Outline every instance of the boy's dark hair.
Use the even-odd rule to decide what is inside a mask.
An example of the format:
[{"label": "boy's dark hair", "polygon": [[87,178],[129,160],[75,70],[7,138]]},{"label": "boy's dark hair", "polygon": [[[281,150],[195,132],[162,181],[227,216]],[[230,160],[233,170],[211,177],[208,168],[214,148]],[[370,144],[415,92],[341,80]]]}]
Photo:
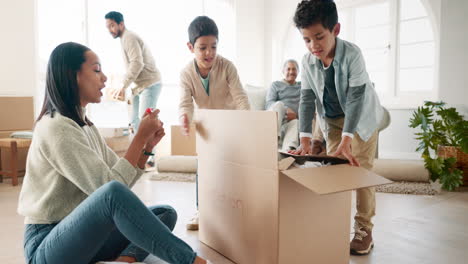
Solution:
[{"label": "boy's dark hair", "polygon": [[302,29],[318,23],[322,24],[324,28],[328,29],[332,31],[334,27],[338,22],[338,16],[336,6],[333,0],[304,0],[299,3],[295,12],[294,18],[294,22],[297,28]]},{"label": "boy's dark hair", "polygon": [[206,36],[215,36],[217,40],[218,38],[218,29],[216,23],[210,18],[206,16],[198,16],[191,22],[188,29],[189,39],[190,42],[193,46],[199,37]]},{"label": "boy's dark hair", "polygon": [[110,19],[114,20],[117,24],[119,24],[124,21],[123,15],[119,12],[115,11],[112,11],[110,12],[105,15],[105,19]]},{"label": "boy's dark hair", "polygon": [[80,101],[79,89],[77,79],[77,74],[83,64],[86,60],[85,53],[90,50],[88,47],[74,42],[68,42],[59,45],[51,53],[47,67],[46,79],[45,96],[42,109],[37,120],[38,122],[44,115],[49,114],[53,117],[54,113],[56,112],[75,121],[79,126],[89,125],[93,124],[84,116]]}]

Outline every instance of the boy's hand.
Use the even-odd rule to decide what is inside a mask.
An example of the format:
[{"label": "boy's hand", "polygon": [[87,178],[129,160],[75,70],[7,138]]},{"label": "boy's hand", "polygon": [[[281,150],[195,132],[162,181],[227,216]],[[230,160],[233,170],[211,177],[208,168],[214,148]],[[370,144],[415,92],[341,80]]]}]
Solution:
[{"label": "boy's hand", "polygon": [[183,114],[183,115],[180,119],[181,124],[182,128],[182,133],[184,136],[188,136],[189,134],[189,128],[190,130],[189,122],[187,114]]},{"label": "boy's hand", "polygon": [[290,121],[296,119],[297,119],[297,115],[292,109],[288,108],[287,107],[286,114],[287,120]]},{"label": "boy's hand", "polygon": [[351,166],[360,166],[360,164],[356,158],[352,155],[351,142],[352,144],[352,138],[348,136],[343,136],[339,145],[336,151],[332,156],[339,156],[341,155],[345,157],[349,162]]},{"label": "boy's hand", "polygon": [[311,141],[312,140],[308,137],[301,137],[300,140],[300,146],[295,150],[288,151],[288,153],[294,154],[297,155],[307,155],[312,154]]}]

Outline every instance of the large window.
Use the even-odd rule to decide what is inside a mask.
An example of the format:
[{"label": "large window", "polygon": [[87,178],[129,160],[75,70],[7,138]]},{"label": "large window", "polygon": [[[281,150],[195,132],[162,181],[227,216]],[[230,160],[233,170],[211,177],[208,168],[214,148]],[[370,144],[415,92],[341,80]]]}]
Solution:
[{"label": "large window", "polygon": [[[101,0],[97,1],[83,0],[66,1],[52,0],[38,0],[39,37],[40,77],[42,83],[40,87],[42,93],[45,68],[50,53],[54,47],[63,42],[70,41],[80,42],[88,46],[97,53],[100,58],[104,72],[108,78],[105,89],[121,87],[125,70],[120,43],[120,39],[113,39],[105,26],[105,14],[110,11],[118,11],[123,13],[126,27],[139,35],[150,48],[157,66],[161,73],[163,86],[157,107],[161,109],[161,118],[168,124],[178,123],[179,79],[180,71],[193,57],[186,45],[188,38],[187,29],[189,24],[196,16],[207,15],[214,19],[218,26],[220,33],[220,43],[218,52],[231,60],[235,60],[235,16],[233,0],[185,0],[179,1],[129,0]],[[102,103],[88,106],[88,113],[97,126],[126,126],[128,122],[127,103],[113,101],[103,98]]]},{"label": "large window", "polygon": [[46,0],[39,0],[37,8],[38,16],[38,23],[37,27],[38,35],[38,86],[37,97],[35,100],[36,113],[39,113],[43,101],[45,85],[45,75],[49,57],[52,51],[58,44],[69,41],[85,43],[84,17],[85,13],[84,5],[82,0],[78,1]]},{"label": "large window", "polygon": [[[434,32],[427,10],[420,0],[365,0],[361,1],[345,0],[337,0],[337,4],[341,29],[339,37],[357,44],[361,48],[371,80],[375,83],[375,87],[383,104],[389,106],[403,107],[418,105],[422,100],[434,99],[437,77],[435,71],[435,60],[436,54]],[[285,45],[284,59],[291,57],[299,59],[306,50],[304,45],[296,29],[292,26],[287,37],[288,41]],[[292,49],[301,49],[301,53]]]}]

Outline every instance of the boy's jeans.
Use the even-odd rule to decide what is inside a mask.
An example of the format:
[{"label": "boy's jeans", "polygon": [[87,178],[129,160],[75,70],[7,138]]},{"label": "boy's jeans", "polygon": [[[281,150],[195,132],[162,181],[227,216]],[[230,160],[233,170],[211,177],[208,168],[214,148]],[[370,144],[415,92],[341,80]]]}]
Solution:
[{"label": "boy's jeans", "polygon": [[171,206],[156,206],[148,209],[134,193],[126,186],[114,180],[102,186],[93,193],[60,222],[55,224],[35,224],[26,226],[24,247],[27,264],[78,264],[93,263],[104,260],[112,260],[120,256],[130,256],[142,261],[150,253],[169,263],[193,264],[196,254],[184,241],[173,235],[171,231],[174,227],[178,216]]},{"label": "boy's jeans", "polygon": [[143,90],[140,94],[132,96],[132,109],[130,115],[130,123],[135,133],[137,132],[141,119],[144,113],[147,108],[156,108],[157,103],[162,87],[161,83],[157,83],[150,86]]},{"label": "boy's jeans", "polygon": [[[357,212],[355,216],[355,220],[358,227],[364,227],[372,231],[373,226],[371,219],[375,214],[375,209],[376,205],[375,198],[375,190],[374,186],[369,188],[364,188],[356,190],[356,200]],[[371,170],[373,166],[377,143],[377,130],[367,142],[362,140],[356,132],[352,142],[352,153],[359,162],[362,167]],[[327,145],[327,154],[332,154],[336,151],[338,146],[341,141],[342,131],[344,123],[344,118],[337,118],[335,119],[325,118],[328,125],[329,130],[325,132],[328,136]]]}]

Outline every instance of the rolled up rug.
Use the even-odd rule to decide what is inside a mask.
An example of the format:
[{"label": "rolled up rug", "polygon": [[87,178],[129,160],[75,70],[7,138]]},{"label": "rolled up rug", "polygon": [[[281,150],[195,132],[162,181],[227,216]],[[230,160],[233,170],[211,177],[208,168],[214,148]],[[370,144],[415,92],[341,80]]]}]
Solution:
[{"label": "rolled up rug", "polygon": [[167,157],[162,157],[157,161],[156,166],[158,172],[173,172],[192,173],[196,173],[197,171],[197,157],[195,156],[165,156]]}]

